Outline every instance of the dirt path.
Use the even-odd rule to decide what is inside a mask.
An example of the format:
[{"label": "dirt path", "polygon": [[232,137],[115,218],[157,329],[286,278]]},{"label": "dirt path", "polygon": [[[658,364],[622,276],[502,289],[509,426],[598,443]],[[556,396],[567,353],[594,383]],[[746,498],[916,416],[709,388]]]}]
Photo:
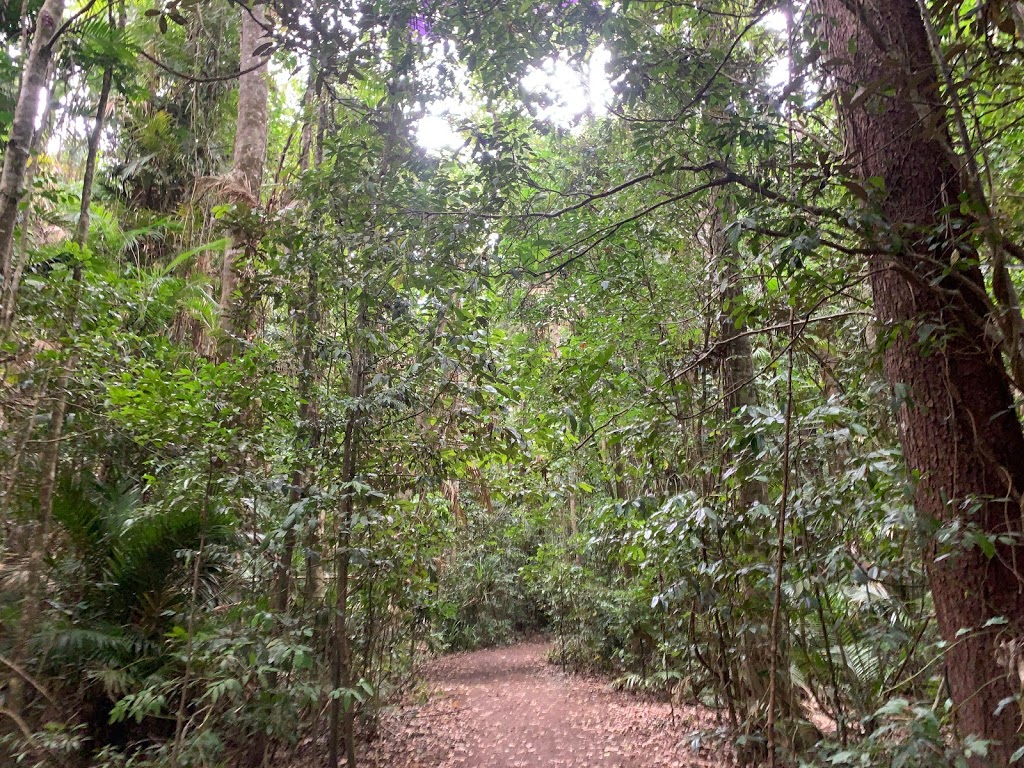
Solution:
[{"label": "dirt path", "polygon": [[611,690],[607,683],[563,674],[546,661],[548,645],[534,643],[444,657],[431,665],[425,677],[432,693],[426,704],[408,707],[384,719],[381,739],[364,747],[366,763],[374,768],[530,768],[534,766],[650,768],[717,768],[729,765],[725,758],[693,752],[690,734],[713,723],[707,710],[677,707],[673,726],[669,706]]}]

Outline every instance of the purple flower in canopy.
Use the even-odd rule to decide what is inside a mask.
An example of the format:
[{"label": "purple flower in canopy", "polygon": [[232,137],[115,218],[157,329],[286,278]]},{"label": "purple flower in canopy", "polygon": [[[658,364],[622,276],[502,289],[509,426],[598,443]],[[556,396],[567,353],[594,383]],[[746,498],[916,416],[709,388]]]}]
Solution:
[{"label": "purple flower in canopy", "polygon": [[420,0],[420,12],[409,19],[409,31],[418,37],[429,38],[434,26],[430,22],[430,4],[428,0]]},{"label": "purple flower in canopy", "polygon": [[422,38],[426,38],[430,37],[432,29],[432,23],[423,15],[416,15],[409,20],[408,27],[412,33]]}]

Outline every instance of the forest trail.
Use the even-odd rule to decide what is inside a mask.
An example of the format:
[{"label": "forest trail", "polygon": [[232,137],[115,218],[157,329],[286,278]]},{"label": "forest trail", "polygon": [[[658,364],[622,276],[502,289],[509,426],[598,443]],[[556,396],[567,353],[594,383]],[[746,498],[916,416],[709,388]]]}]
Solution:
[{"label": "forest trail", "polygon": [[531,768],[535,766],[649,768],[712,768],[729,764],[725,756],[693,751],[690,734],[713,724],[713,713],[696,707],[676,707],[674,725],[669,705],[611,689],[606,681],[567,675],[546,660],[550,646],[539,642],[447,656],[430,664],[424,675],[432,695],[422,706],[408,706],[382,720],[380,739],[364,746],[364,763],[375,768]]}]

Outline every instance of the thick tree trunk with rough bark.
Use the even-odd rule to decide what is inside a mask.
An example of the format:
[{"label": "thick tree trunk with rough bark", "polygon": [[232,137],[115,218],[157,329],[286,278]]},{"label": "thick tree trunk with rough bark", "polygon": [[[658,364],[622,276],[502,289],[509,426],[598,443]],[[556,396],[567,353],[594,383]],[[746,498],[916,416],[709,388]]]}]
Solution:
[{"label": "thick tree trunk with rough bark", "polygon": [[[989,558],[980,546],[940,545],[936,537],[927,554],[928,572],[941,633],[950,644],[945,656],[960,735],[975,734],[993,742],[988,760],[976,759],[974,765],[1006,765],[1018,745],[1022,710],[1015,704],[998,708],[1019,686],[999,663],[1001,649],[1016,643],[1024,628],[1024,588],[1017,574],[1021,532],[1021,492],[1024,487],[1024,439],[1000,354],[985,333],[989,313],[981,270],[956,259],[952,243],[962,183],[947,151],[948,137],[924,24],[914,0],[818,0],[819,24],[839,92],[838,109],[852,162],[862,180],[880,178],[885,186],[876,203],[888,224],[869,233],[880,253],[869,260],[876,315],[886,329],[885,372],[898,394],[907,394],[901,413],[901,437],[908,468],[917,480],[916,503],[919,514],[951,531],[954,524],[968,536],[1005,537]],[[1007,623],[985,626],[994,617],[1005,617]]]},{"label": "thick tree trunk with rough bark", "polygon": [[253,4],[251,8],[241,8],[240,37],[240,67],[237,123],[233,155],[233,170],[253,200],[259,202],[267,149],[268,107],[269,87],[266,64],[269,58],[265,53],[256,54],[267,40],[266,31],[267,20],[263,4]]},{"label": "thick tree trunk with rough bark", "polygon": [[50,44],[61,23],[64,11],[64,0],[46,0],[38,12],[35,31],[23,73],[22,83],[8,141],[4,151],[3,171],[0,177],[0,272],[5,283],[11,279],[11,265],[15,231],[19,205],[25,190],[25,183],[40,101],[45,90],[47,71],[52,52]]},{"label": "thick tree trunk with rough bark", "polygon": [[[232,178],[241,189],[241,196],[253,209],[259,205],[267,148],[269,85],[266,63],[269,57],[264,53],[256,54],[267,40],[265,27],[267,22],[264,5],[257,3],[250,8],[242,7],[240,11],[240,72],[236,132],[234,144]],[[237,245],[225,252],[221,273],[220,317],[222,329],[228,339],[239,331],[237,313],[233,297],[238,287],[238,258],[242,250]]]}]

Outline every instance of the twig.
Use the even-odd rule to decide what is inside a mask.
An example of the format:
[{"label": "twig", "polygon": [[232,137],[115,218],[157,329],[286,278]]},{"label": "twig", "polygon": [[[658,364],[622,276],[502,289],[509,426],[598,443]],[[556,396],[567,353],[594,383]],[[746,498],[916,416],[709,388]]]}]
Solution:
[{"label": "twig", "polygon": [[57,702],[47,690],[18,664],[0,655],[0,663],[8,667],[36,689],[50,704],[56,707],[58,706]]},{"label": "twig", "polygon": [[14,722],[28,743],[40,747],[46,755],[49,761],[56,765],[61,765],[61,761],[57,757],[49,748],[44,745],[37,745],[37,740],[25,720],[12,710],[5,707],[0,707],[0,715],[6,716]]},{"label": "twig", "polygon": [[243,75],[253,72],[265,66],[266,66],[266,59],[257,64],[237,72],[225,75],[206,77],[196,77],[175,69],[161,62],[157,59],[140,48],[137,53],[141,56],[166,72],[194,84],[200,84],[226,81],[236,79]]}]

